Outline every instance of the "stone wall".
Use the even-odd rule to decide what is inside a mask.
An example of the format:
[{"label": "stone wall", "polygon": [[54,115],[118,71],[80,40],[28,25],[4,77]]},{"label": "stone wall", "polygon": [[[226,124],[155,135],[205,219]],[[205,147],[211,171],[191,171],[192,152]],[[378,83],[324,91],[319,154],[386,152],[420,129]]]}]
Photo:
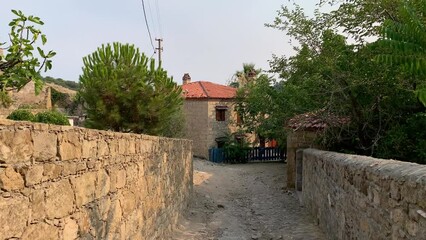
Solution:
[{"label": "stone wall", "polygon": [[385,160],[368,157],[342,154],[311,149],[303,150],[302,202],[318,220],[319,224],[330,239],[426,239],[426,166],[417,164],[390,160]]},{"label": "stone wall", "polygon": [[59,126],[0,120],[0,239],[148,239],[170,239],[169,235],[181,212],[186,208],[192,188],[192,157],[191,142],[187,140],[170,139],[143,135],[118,133],[65,126]]},{"label": "stone wall", "polygon": [[297,130],[299,131],[288,131],[287,142],[287,182],[286,180],[287,185],[287,189],[295,189],[296,177],[296,151],[301,148],[320,148],[320,146],[314,142],[317,136],[317,133],[313,131]]}]

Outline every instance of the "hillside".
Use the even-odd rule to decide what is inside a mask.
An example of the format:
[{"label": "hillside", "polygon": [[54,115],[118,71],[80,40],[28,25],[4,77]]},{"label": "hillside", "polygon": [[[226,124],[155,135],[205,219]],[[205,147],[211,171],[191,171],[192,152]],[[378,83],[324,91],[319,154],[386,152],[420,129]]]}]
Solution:
[{"label": "hillside", "polygon": [[43,77],[42,80],[46,83],[52,83],[57,85],[60,86],[76,91],[78,90],[79,86],[78,82],[67,80],[66,80],[59,78],[55,78],[48,76],[47,77]]}]

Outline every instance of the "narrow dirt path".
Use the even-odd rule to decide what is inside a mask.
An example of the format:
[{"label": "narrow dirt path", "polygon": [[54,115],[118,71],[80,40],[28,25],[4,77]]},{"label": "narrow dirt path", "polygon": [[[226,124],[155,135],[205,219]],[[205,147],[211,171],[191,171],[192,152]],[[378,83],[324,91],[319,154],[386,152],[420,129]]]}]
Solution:
[{"label": "narrow dirt path", "polygon": [[227,240],[264,239],[297,239],[302,240],[316,239],[321,240],[325,238],[308,213],[300,206],[296,196],[291,192],[285,191],[285,164],[279,163],[267,163],[232,165],[220,165],[211,163],[204,160],[194,159],[194,197],[186,214],[175,234],[174,239],[179,240],[196,239],[194,240],[209,239]]}]

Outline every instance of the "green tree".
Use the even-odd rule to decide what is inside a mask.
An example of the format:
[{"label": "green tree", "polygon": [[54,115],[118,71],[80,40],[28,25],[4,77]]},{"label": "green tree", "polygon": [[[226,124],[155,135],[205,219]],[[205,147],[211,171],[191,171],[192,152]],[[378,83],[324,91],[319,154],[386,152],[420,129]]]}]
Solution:
[{"label": "green tree", "polygon": [[[154,60],[147,57],[132,45],[126,44],[114,43],[101,46],[96,52],[83,58],[84,65],[83,73],[80,77],[81,87],[79,93],[84,102],[88,117],[87,123],[89,127],[101,129],[110,129],[115,131],[141,133],[156,135],[173,136],[170,127],[177,112],[181,110],[182,103],[181,88],[168,76],[166,71],[160,66],[156,68]],[[179,128],[172,131],[179,131]]]},{"label": "green tree", "polygon": [[274,82],[266,74],[261,74],[255,81],[251,81],[238,89],[235,108],[240,117],[241,121],[239,124],[240,129],[247,133],[256,133],[259,139],[277,139],[281,145],[285,143],[283,131],[284,131],[283,125],[284,125],[280,103],[277,94],[278,85],[274,86]]},{"label": "green tree", "polygon": [[[392,49],[393,51],[387,54],[382,54],[377,58],[383,61],[395,65],[402,65],[405,71],[422,77],[426,77],[426,0],[420,0],[420,3],[409,1],[404,1],[399,8],[400,17],[398,21],[390,19],[387,20],[384,24],[382,32],[383,34],[380,43]],[[426,106],[426,83],[415,86],[417,95],[420,101]]]},{"label": "green tree", "polygon": [[[47,42],[47,38],[36,26],[44,24],[39,17],[31,16],[25,16],[21,11],[13,10],[12,11],[17,17],[9,23],[11,30],[9,34],[10,43],[0,43],[0,47],[1,47],[7,50],[4,56],[0,56],[0,100],[3,105],[7,106],[11,101],[7,93],[8,91],[22,88],[26,84],[31,80],[35,81],[36,91],[41,89],[42,84],[40,72],[49,70],[52,66],[51,59],[56,53],[52,51],[46,53],[39,47],[34,47],[41,41],[41,45],[43,45]],[[40,58],[35,57],[35,48]]]},{"label": "green tree", "polygon": [[[351,32],[359,37],[372,36],[377,33],[375,29],[361,23],[369,22],[374,17],[379,23],[386,20],[366,13],[373,9],[365,8],[366,11],[355,20],[348,9],[356,10],[361,2],[367,6],[374,1],[365,0],[352,3],[331,13],[322,13],[318,12],[311,18],[305,15],[303,9],[297,6],[293,10],[286,7],[281,8],[278,16],[270,27],[286,31],[291,38],[297,41],[295,48],[297,52],[295,56],[287,57],[274,56],[271,62],[272,72],[277,73],[282,79],[275,101],[285,113],[281,115],[285,121],[297,114],[319,110],[326,116],[334,116],[349,117],[351,120],[349,125],[336,129],[330,130],[323,136],[323,140],[330,149],[346,151],[378,156],[378,147],[386,137],[391,129],[407,121],[409,117],[424,110],[411,93],[413,89],[413,83],[422,83],[422,79],[412,78],[409,73],[398,67],[392,67],[388,65],[374,60],[377,55],[389,51],[389,47],[373,44],[367,44],[361,40],[355,44],[348,44],[345,37],[338,34],[336,29],[346,29],[348,25],[360,27],[357,31]],[[393,12],[398,19],[403,17]]]}]

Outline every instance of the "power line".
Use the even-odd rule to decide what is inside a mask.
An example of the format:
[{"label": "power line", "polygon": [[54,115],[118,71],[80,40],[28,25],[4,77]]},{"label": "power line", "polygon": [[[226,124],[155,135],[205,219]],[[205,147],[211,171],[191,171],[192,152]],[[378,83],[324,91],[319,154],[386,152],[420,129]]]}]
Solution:
[{"label": "power line", "polygon": [[155,48],[153,42],[153,38],[152,38],[148,22],[145,8],[144,0],[141,0],[142,5],[143,9],[144,17],[145,21],[149,36],[151,45],[155,52]]},{"label": "power line", "polygon": [[156,25],[154,20],[153,13],[151,6],[151,2],[152,1],[148,0],[145,2],[147,7],[150,23],[151,29],[154,35],[156,36],[158,35],[156,26],[154,25]]},{"label": "power line", "polygon": [[159,28],[160,33],[160,37],[164,37],[163,36],[162,30],[161,23],[160,13],[158,0],[155,0],[156,8],[157,16],[157,20]]}]

